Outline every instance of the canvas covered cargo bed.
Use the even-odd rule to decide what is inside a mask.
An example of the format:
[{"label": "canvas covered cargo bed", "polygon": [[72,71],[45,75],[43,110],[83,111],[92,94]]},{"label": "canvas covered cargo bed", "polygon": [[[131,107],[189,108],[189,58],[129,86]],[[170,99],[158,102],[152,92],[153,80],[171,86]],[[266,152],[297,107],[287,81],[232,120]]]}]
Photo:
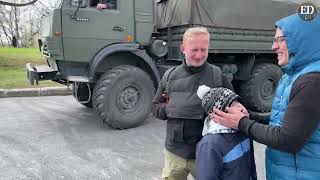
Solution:
[{"label": "canvas covered cargo bed", "polygon": [[295,13],[299,5],[288,1],[284,2],[279,0],[157,0],[156,7],[156,22],[157,28],[160,34],[160,38],[168,42],[169,51],[168,54],[168,59],[183,59],[183,55],[180,51],[179,47],[182,41],[183,34],[189,27],[198,26],[203,26],[207,27],[211,37],[209,52],[214,54],[219,53],[274,53],[271,49],[273,36],[275,31],[275,22],[281,18]]},{"label": "canvas covered cargo bed", "polygon": [[189,25],[197,25],[219,27],[229,28],[246,29],[269,30],[274,30],[274,22],[282,17],[295,13],[298,5],[289,1],[283,2],[276,0],[157,0],[156,6],[157,20],[156,18],[157,28],[160,29],[174,26]]}]

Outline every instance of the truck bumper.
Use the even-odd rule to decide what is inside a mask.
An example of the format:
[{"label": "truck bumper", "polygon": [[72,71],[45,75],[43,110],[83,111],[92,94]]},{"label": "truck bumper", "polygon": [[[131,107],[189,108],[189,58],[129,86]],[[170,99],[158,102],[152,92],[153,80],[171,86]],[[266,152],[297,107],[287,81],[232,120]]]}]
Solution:
[{"label": "truck bumper", "polygon": [[38,85],[38,81],[47,80],[52,80],[56,79],[57,71],[56,71],[52,69],[47,65],[34,66],[30,63],[27,63],[26,66],[27,78],[32,86],[33,85],[36,83],[36,85]]}]

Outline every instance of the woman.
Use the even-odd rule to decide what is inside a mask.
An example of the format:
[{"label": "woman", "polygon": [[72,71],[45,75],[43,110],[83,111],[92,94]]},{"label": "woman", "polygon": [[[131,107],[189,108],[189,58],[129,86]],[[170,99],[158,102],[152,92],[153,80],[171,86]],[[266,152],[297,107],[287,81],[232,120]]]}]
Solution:
[{"label": "woman", "polygon": [[276,52],[279,64],[283,70],[284,74],[279,83],[273,102],[269,125],[261,124],[249,119],[246,115],[235,108],[227,108],[227,113],[217,110],[211,116],[217,122],[225,126],[238,129],[254,140],[267,145],[266,154],[266,169],[267,179],[271,180],[276,179],[286,180],[301,179],[305,180],[320,179],[320,128],[319,124],[320,118],[320,48],[320,18],[319,14],[313,21],[304,21],[296,14],[279,20],[276,24],[276,32],[272,49]]}]

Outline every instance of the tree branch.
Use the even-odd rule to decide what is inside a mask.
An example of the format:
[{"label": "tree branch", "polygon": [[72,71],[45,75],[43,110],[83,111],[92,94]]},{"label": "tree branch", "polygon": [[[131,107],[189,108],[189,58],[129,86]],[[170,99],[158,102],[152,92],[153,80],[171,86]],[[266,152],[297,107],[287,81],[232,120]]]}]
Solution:
[{"label": "tree branch", "polygon": [[17,7],[20,7],[29,5],[33,4],[39,0],[34,0],[24,3],[13,3],[2,1],[0,1],[0,4],[5,5]]}]

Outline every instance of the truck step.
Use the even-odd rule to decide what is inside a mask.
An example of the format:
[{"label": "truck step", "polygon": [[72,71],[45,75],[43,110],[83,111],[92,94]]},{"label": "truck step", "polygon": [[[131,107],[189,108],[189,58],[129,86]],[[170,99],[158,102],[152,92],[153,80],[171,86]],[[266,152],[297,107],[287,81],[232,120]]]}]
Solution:
[{"label": "truck step", "polygon": [[77,82],[89,82],[89,80],[87,76],[68,76],[67,79],[68,81]]}]

